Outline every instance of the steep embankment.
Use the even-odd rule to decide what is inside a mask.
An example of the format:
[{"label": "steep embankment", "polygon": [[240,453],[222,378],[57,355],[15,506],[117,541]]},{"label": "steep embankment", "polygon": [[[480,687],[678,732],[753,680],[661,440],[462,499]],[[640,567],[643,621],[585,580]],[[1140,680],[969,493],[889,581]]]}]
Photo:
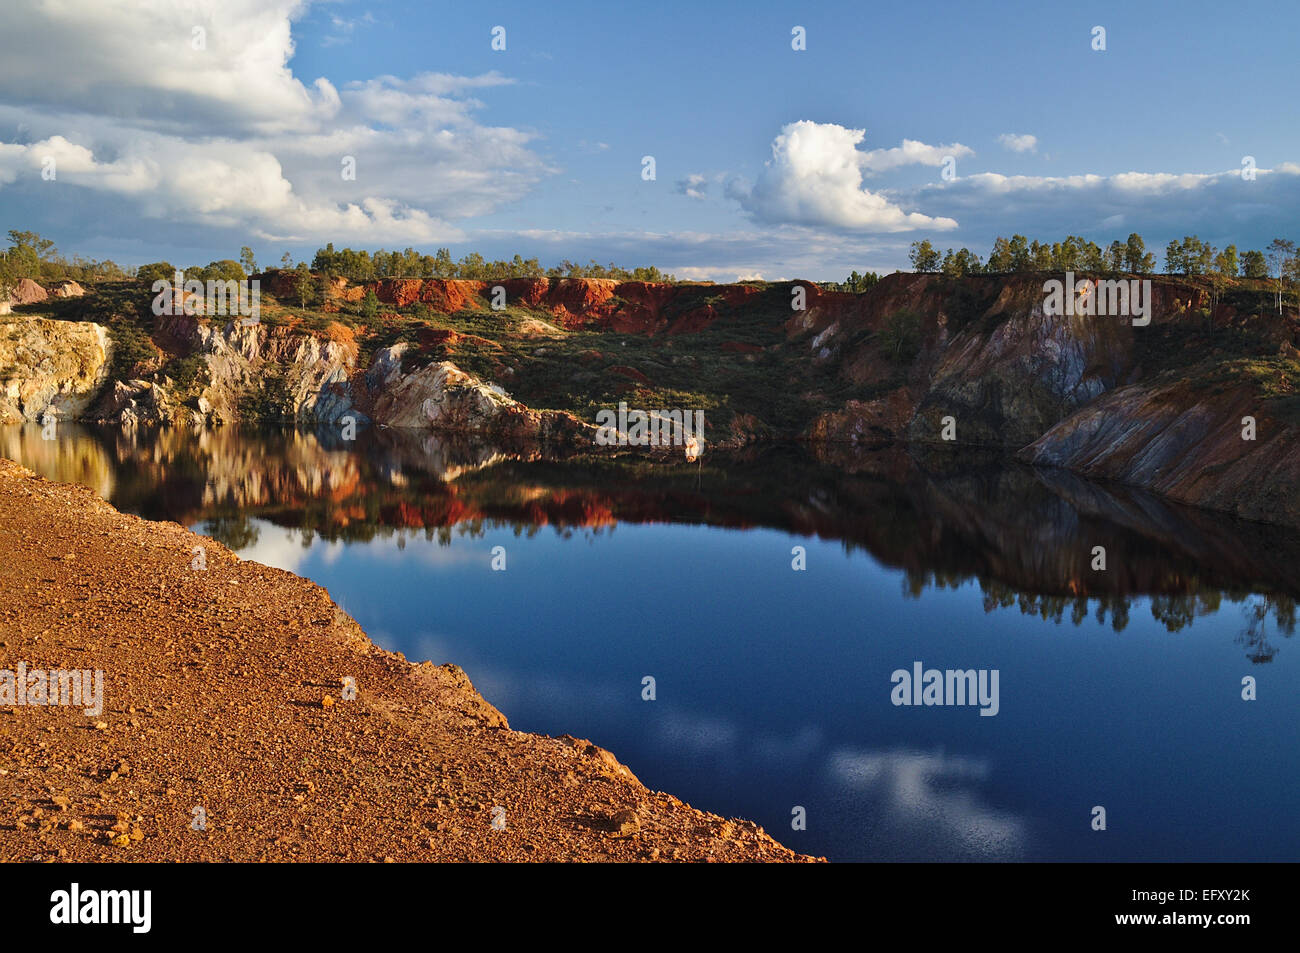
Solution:
[{"label": "steep embankment", "polygon": [[[258,326],[195,315],[153,318],[140,288],[120,288],[110,309],[104,293],[20,306],[7,329],[25,343],[0,362],[10,418],[79,417],[125,424],[209,425],[279,419],[341,428],[348,421],[504,440],[591,446],[597,412],[617,406],[704,411],[706,444],[716,449],[770,439],[799,438],[868,447],[897,442],[990,446],[1031,460],[1160,490],[1183,501],[1296,524],[1296,393],[1296,312],[1277,313],[1263,283],[1242,281],[1223,288],[1203,279],[1151,278],[1150,324],[1135,327],[1129,318],[1047,314],[1041,275],[989,276],[890,275],[864,294],[831,293],[806,282],[720,286],[577,279],[389,279],[358,286],[339,278],[319,281],[319,302],[310,309],[291,306],[300,291],[289,274],[269,272]],[[87,395],[106,373],[90,342],[107,325],[114,343],[110,381],[89,408]],[[1256,439],[1241,439],[1243,416],[1256,418]],[[375,315],[360,303],[373,290],[381,306]]]},{"label": "steep embankment", "polygon": [[103,670],[102,710],[87,717],[82,706],[32,704],[0,708],[0,861],[211,861],[670,860],[789,861],[801,859],[751,823],[697,811],[669,795],[648,790],[613,755],[585,741],[514,732],[455,665],[412,664],[375,646],[317,585],[288,573],[240,560],[225,548],[176,526],[124,516],[83,488],[46,482],[10,462],[0,465],[0,668]]}]

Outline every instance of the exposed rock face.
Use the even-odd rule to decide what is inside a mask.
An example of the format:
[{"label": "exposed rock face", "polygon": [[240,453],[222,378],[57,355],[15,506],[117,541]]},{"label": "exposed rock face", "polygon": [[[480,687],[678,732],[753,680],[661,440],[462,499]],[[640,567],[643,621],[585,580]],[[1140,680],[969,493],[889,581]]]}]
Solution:
[{"label": "exposed rock face", "polygon": [[990,333],[974,328],[959,333],[944,349],[931,375],[931,383],[907,432],[910,439],[937,440],[942,416],[951,415],[959,421],[959,441],[1021,448],[1067,414],[1093,400],[1123,380],[1132,367],[1132,327],[1126,319],[1044,315],[1041,298],[1026,311],[996,325]]},{"label": "exposed rock face", "polygon": [[569,414],[528,408],[511,398],[499,386],[481,381],[448,361],[437,362],[403,372],[403,358],[412,350],[409,344],[398,344],[378,352],[364,380],[372,401],[366,406],[373,420],[391,427],[414,428],[453,433],[471,433],[518,439],[575,439],[587,427]]},{"label": "exposed rock face", "polygon": [[[352,409],[350,377],[356,362],[358,348],[345,328],[326,339],[259,324],[205,322],[193,316],[177,315],[159,317],[155,337],[181,353],[201,356],[210,382],[202,389],[196,409],[208,423],[227,422],[240,418],[239,404],[249,390],[259,388],[272,377],[286,405],[280,409],[300,421],[335,421]],[[103,416],[114,419],[113,404]]]},{"label": "exposed rock face", "polygon": [[[1057,424],[1021,452],[1021,458],[1033,464],[1067,468],[1089,476],[1145,487],[1178,500],[1255,519],[1300,526],[1300,427],[1270,413],[1271,401],[1260,402],[1249,387],[1240,387],[1223,394],[1199,394],[1181,382],[1162,386],[1134,385],[1119,389]],[[1255,440],[1243,439],[1244,417],[1255,418]]]},{"label": "exposed rock face", "polygon": [[69,322],[36,319],[16,321],[0,327],[0,423],[76,418],[84,412],[108,377],[111,346],[107,329],[91,322]]}]

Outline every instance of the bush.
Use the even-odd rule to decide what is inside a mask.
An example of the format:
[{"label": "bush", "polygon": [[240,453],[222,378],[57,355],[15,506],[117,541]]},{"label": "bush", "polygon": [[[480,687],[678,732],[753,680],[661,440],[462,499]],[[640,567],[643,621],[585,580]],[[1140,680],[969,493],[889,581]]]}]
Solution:
[{"label": "bush", "polygon": [[917,313],[909,309],[901,309],[888,316],[879,332],[880,344],[883,350],[896,362],[910,362],[919,353],[921,342],[921,319]]},{"label": "bush", "polygon": [[158,280],[173,281],[176,269],[169,263],[164,261],[147,264],[140,267],[137,271],[137,278],[151,285]]}]

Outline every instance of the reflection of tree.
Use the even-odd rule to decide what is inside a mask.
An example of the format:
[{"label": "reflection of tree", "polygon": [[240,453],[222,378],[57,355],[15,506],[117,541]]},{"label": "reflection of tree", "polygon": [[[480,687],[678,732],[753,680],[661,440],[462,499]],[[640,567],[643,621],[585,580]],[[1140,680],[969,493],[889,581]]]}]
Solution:
[{"label": "reflection of tree", "polygon": [[1210,590],[1192,593],[1155,595],[1151,597],[1151,610],[1153,618],[1164,624],[1168,632],[1177,632],[1190,625],[1195,618],[1218,612],[1223,596],[1219,591]]},{"label": "reflection of tree", "polygon": [[1248,601],[1244,607],[1247,625],[1235,641],[1246,646],[1248,659],[1257,664],[1270,662],[1278,649],[1269,643],[1268,624],[1270,614],[1272,615],[1276,632],[1288,638],[1295,632],[1297,607],[1295,598],[1280,596],[1262,596],[1254,601]]},{"label": "reflection of tree", "polygon": [[[980,584],[984,595],[983,606],[986,613],[1015,606],[1022,614],[1036,616],[1045,621],[1052,621],[1058,624],[1064,619],[1066,610],[1070,610],[1070,622],[1077,627],[1088,617],[1089,601],[1086,596],[1036,594],[1022,591],[998,581],[981,579]],[[1101,596],[1096,599],[1096,621],[1103,626],[1109,613],[1113,630],[1120,633],[1127,627],[1129,620],[1130,600],[1122,596]]]},{"label": "reflection of tree", "polygon": [[245,515],[210,518],[204,522],[203,534],[237,552],[256,544],[260,531]]}]

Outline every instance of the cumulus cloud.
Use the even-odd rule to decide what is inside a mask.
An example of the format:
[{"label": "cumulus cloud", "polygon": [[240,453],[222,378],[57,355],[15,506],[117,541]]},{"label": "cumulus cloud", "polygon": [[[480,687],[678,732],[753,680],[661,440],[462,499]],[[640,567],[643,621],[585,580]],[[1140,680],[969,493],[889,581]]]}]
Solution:
[{"label": "cumulus cloud", "polygon": [[751,189],[746,192],[742,183],[728,183],[728,194],[736,198],[755,221],[774,224],[796,224],[827,228],[879,232],[893,232],[924,228],[943,230],[957,227],[956,221],[903,210],[883,194],[863,189],[863,169],[878,170],[911,163],[939,164],[952,147],[932,147],[906,140],[900,149],[862,152],[858,148],[866,133],[831,123],[818,123],[805,120],[786,125],[772,143],[772,157]]},{"label": "cumulus cloud", "polygon": [[1008,150],[1018,153],[1035,152],[1037,147],[1037,140],[1036,136],[1029,134],[1004,133],[998,137],[997,141]]},{"label": "cumulus cloud", "polygon": [[[209,0],[71,5],[15,0],[7,5],[5,30],[0,33],[0,102],[0,152],[0,187],[18,190],[71,186],[131,199],[141,217],[232,228],[266,239],[428,243],[462,238],[456,219],[489,213],[519,198],[552,170],[530,149],[531,133],[486,125],[475,119],[483,105],[474,94],[512,82],[494,71],[472,78],[432,72],[408,78],[380,76],[336,87],[323,77],[304,84],[287,65],[293,54],[292,23],[308,6],[299,0]],[[54,183],[40,175],[47,159],[54,158]],[[355,167],[355,177],[344,177],[345,162]]]},{"label": "cumulus cloud", "polygon": [[910,165],[921,165],[935,167],[943,165],[949,158],[954,160],[975,155],[973,150],[959,143],[944,145],[931,145],[915,140],[904,139],[901,146],[888,149],[879,149],[861,154],[860,165],[865,172],[876,173]]}]

